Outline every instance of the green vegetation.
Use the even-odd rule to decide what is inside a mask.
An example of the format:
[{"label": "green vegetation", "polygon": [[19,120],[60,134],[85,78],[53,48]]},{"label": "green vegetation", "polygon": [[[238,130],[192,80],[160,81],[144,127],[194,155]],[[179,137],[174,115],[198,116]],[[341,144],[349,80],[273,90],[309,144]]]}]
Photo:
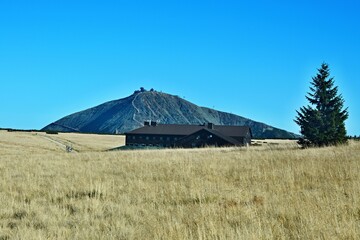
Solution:
[{"label": "green vegetation", "polygon": [[47,133],[45,134],[55,134],[55,135],[59,133],[56,131],[49,130],[45,132]]},{"label": "green vegetation", "polygon": [[341,144],[347,141],[345,125],[345,121],[348,117],[348,113],[347,109],[343,109],[344,101],[343,97],[338,94],[338,87],[334,85],[334,78],[329,78],[330,74],[329,66],[324,62],[318,70],[318,74],[312,80],[310,89],[311,91],[306,98],[310,102],[311,106],[310,105],[300,108],[300,111],[296,111],[298,115],[294,121],[301,127],[301,134],[305,137],[299,142],[304,146],[325,146]]}]

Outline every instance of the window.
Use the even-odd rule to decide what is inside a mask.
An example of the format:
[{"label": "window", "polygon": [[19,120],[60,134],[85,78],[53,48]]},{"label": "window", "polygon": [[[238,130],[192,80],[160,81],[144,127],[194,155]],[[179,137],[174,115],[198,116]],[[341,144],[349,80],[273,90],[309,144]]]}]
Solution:
[{"label": "window", "polygon": [[149,136],[146,136],[146,140],[149,140]]},{"label": "window", "polygon": [[170,141],[170,137],[167,137],[166,140],[169,141]]},{"label": "window", "polygon": [[135,140],[136,138],[136,136],[132,136],[132,139]]},{"label": "window", "polygon": [[160,137],[160,140],[163,140],[163,137]]}]

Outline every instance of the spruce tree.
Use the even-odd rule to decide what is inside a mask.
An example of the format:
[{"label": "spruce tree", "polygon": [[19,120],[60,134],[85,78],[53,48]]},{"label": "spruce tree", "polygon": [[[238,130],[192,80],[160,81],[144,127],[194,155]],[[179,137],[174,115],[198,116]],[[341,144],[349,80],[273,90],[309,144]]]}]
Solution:
[{"label": "spruce tree", "polygon": [[348,109],[343,109],[344,101],[342,95],[338,95],[338,87],[334,85],[334,78],[330,78],[330,72],[328,64],[323,63],[316,76],[312,78],[310,90],[306,98],[310,103],[308,106],[301,107],[299,111],[296,111],[298,115],[294,121],[301,127],[301,133],[304,138],[299,143],[305,147],[308,146],[325,146],[341,144],[347,142],[345,123],[345,121],[348,117]]}]

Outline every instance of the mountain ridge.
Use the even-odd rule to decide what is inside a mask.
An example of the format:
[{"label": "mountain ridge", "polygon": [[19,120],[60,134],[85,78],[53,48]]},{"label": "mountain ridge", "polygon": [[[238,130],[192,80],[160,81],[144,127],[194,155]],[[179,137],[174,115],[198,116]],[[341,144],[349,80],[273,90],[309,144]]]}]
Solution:
[{"label": "mountain ridge", "polygon": [[130,96],[123,98],[106,102],[98,105],[66,116],[44,127],[42,130],[49,131],[99,133],[106,133],[110,134],[127,132],[142,126],[144,121],[149,120],[156,121],[161,124],[202,124],[206,122],[210,122],[219,125],[246,125],[251,128],[254,138],[297,138],[296,134],[259,122],[240,116],[234,114],[199,106],[177,96],[152,90],[148,91],[143,89],[140,91],[136,91]]}]

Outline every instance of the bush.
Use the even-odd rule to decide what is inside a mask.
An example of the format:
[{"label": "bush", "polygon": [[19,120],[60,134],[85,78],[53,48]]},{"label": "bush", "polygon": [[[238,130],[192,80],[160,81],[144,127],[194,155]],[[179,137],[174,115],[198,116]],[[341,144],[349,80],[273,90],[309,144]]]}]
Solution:
[{"label": "bush", "polygon": [[48,130],[50,131],[46,131],[46,134],[58,134],[58,132],[56,131]]}]

